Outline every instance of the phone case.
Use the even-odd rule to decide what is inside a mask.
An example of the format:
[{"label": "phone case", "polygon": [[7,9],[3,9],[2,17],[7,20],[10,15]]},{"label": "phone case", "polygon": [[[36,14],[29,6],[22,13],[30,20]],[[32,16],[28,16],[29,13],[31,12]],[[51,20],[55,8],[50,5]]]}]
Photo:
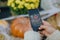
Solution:
[{"label": "phone case", "polygon": [[32,9],[34,10],[30,10],[28,11],[30,19],[31,25],[34,31],[38,31],[38,28],[41,26],[42,22],[39,12],[39,10],[37,9]]}]

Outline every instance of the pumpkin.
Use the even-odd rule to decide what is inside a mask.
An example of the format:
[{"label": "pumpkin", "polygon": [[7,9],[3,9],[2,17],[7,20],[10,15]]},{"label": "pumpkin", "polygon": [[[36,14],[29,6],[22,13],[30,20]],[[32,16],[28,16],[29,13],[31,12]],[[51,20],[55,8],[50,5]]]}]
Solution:
[{"label": "pumpkin", "polygon": [[24,38],[24,33],[30,29],[30,27],[31,27],[29,18],[23,17],[19,17],[21,18],[16,18],[16,19],[12,21],[11,27],[11,31],[12,35],[14,35],[16,37]]}]

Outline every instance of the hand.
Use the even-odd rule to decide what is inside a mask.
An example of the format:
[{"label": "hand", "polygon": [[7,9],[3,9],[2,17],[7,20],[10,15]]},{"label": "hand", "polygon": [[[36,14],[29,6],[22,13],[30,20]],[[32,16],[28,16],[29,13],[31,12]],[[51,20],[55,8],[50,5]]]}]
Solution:
[{"label": "hand", "polygon": [[43,25],[40,26],[39,30],[45,29],[42,31],[41,30],[41,34],[48,36],[52,34],[52,33],[56,31],[56,30],[52,25],[45,21],[43,21]]}]

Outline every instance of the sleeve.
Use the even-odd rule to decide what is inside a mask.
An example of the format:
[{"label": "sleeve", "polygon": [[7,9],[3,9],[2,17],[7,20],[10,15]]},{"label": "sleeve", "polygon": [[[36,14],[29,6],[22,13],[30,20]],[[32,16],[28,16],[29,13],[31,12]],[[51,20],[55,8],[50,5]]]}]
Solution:
[{"label": "sleeve", "polygon": [[39,32],[31,31],[27,31],[24,35],[24,40],[41,40],[40,33]]},{"label": "sleeve", "polygon": [[57,29],[53,34],[49,36],[46,40],[60,40],[60,33]]}]

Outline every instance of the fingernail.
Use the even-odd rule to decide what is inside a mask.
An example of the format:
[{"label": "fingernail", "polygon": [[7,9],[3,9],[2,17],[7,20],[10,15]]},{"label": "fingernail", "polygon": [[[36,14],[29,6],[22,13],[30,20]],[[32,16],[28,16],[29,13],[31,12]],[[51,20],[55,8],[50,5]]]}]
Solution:
[{"label": "fingernail", "polygon": [[39,29],[41,29],[40,27]]}]

